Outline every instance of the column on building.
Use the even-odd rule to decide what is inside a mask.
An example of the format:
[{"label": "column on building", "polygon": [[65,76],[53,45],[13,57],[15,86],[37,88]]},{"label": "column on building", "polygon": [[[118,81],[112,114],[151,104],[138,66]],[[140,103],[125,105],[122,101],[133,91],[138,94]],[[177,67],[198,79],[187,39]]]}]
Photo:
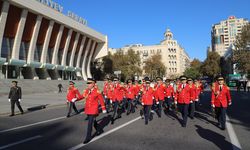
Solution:
[{"label": "column on building", "polygon": [[87,70],[87,76],[88,78],[92,78],[91,71],[91,65],[92,57],[94,53],[94,51],[96,47],[96,43],[97,44],[94,40],[94,42],[91,49],[87,64],[86,68]]},{"label": "column on building", "polygon": [[[80,50],[78,54],[77,59],[76,67],[77,69],[80,68],[80,62],[82,56],[83,58],[82,54],[84,47],[85,42],[86,40],[86,36],[83,36],[81,43]],[[77,75],[78,77],[82,77],[82,76],[81,72],[77,71]]]},{"label": "column on building", "polygon": [[83,79],[86,80],[87,80],[87,73],[85,69],[86,67],[86,61],[87,55],[90,49],[90,47],[92,40],[90,39],[89,38],[88,43],[83,56],[84,56],[82,64],[82,71]]}]

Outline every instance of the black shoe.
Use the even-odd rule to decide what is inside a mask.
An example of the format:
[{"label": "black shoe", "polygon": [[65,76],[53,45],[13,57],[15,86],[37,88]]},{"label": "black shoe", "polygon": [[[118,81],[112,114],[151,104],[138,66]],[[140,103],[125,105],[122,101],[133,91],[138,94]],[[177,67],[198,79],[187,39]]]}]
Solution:
[{"label": "black shoe", "polygon": [[193,120],[195,118],[193,117],[189,117]]},{"label": "black shoe", "polygon": [[85,120],[86,122],[88,119],[88,117],[86,117]]},{"label": "black shoe", "polygon": [[85,139],[83,143],[84,144],[86,144],[90,142],[92,140],[90,139]]},{"label": "black shoe", "polygon": [[96,136],[102,135],[101,134],[105,131],[103,130],[99,130],[101,131],[97,131]]},{"label": "black shoe", "polygon": [[148,125],[148,121],[145,121],[145,125]]},{"label": "black shoe", "polygon": [[68,118],[71,116],[69,115],[65,116]]},{"label": "black shoe", "polygon": [[111,119],[111,123],[113,126],[114,123],[114,119],[112,117]]},{"label": "black shoe", "polygon": [[219,128],[222,130],[223,130],[227,129],[224,127]]},{"label": "black shoe", "polygon": [[185,128],[186,126],[186,124],[182,124],[182,127]]},{"label": "black shoe", "polygon": [[25,114],[23,113],[25,112],[21,112],[21,115]]},{"label": "black shoe", "polygon": [[10,116],[11,117],[16,115],[12,114],[8,116]]}]

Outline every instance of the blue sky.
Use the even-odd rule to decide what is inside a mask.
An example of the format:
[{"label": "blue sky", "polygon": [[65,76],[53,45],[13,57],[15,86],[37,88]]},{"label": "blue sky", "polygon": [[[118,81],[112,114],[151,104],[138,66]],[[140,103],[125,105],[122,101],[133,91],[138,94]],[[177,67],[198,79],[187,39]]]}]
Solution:
[{"label": "blue sky", "polygon": [[158,44],[163,38],[163,34],[167,28],[170,28],[174,35],[174,37],[185,49],[191,58],[198,58],[203,61],[206,57],[206,49],[211,43],[210,33],[212,24],[214,24],[226,19],[230,16],[233,15],[239,18],[245,18],[250,19],[250,0],[53,0],[64,6],[64,13],[69,10],[74,12],[88,21],[88,26],[104,34],[108,35],[109,47],[118,48],[128,44],[139,43],[146,45]]}]

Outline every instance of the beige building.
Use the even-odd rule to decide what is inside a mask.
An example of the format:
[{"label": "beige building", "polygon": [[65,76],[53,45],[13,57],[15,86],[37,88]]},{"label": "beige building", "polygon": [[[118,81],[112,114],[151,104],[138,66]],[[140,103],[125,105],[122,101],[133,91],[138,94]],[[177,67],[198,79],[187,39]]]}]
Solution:
[{"label": "beige building", "polygon": [[108,50],[107,46],[108,42],[107,36],[102,34],[87,26],[87,21],[70,11],[66,14],[63,14],[63,8],[60,4],[56,3],[51,0],[1,0],[0,3],[0,78],[42,79],[53,80],[67,80],[82,79],[87,80],[88,77],[92,77],[91,69],[91,63],[96,59],[107,55]]},{"label": "beige building", "polygon": [[[133,49],[135,52],[140,54],[141,60],[141,67],[143,71],[143,75],[142,76],[146,75],[144,70],[143,69],[146,60],[155,54],[161,54],[162,58],[162,62],[163,62],[166,68],[166,73],[165,77],[175,77],[183,74],[183,73],[188,66],[189,68],[190,60],[190,59],[188,55],[185,51],[180,45],[173,37],[173,33],[168,29],[167,30],[164,34],[164,40],[161,41],[160,44],[156,45],[145,46],[141,44],[138,44],[128,45],[118,49],[124,51],[126,53],[129,49]],[[114,53],[118,50],[113,48],[109,48],[109,52]]]},{"label": "beige building", "polygon": [[241,18],[236,18],[235,16],[231,16],[226,20],[224,20],[219,23],[212,26],[211,36],[212,42],[212,51],[217,51],[220,56],[224,56],[225,57],[230,49],[232,49],[233,45],[235,42],[237,35],[241,33],[242,27],[248,23],[249,23],[249,21],[245,19]]}]

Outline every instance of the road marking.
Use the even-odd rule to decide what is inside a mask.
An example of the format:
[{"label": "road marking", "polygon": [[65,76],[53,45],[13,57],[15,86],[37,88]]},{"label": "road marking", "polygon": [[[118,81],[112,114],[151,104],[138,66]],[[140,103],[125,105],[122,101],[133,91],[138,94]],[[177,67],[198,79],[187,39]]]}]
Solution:
[{"label": "road marking", "polygon": [[32,137],[16,142],[3,146],[0,147],[0,150],[8,148],[16,145],[30,141],[36,139],[43,137],[39,135]]},{"label": "road marking", "polygon": [[84,144],[82,143],[77,145],[73,147],[68,149],[69,150],[76,150],[81,148],[93,142],[106,136],[107,135],[108,135],[126,126],[142,118],[140,117],[142,116],[138,117],[126,123],[115,128],[104,133],[97,137],[96,137],[89,142],[90,143]]},{"label": "road marking", "polygon": [[233,150],[241,150],[242,148],[237,137],[232,125],[230,122],[230,120],[228,116],[226,114],[226,121],[227,119],[226,124],[227,130],[231,141],[232,147],[233,145]]},{"label": "road marking", "polygon": [[55,121],[66,118],[65,115],[64,117],[60,117],[52,119],[39,122],[27,125],[17,127],[13,128],[0,131],[0,134],[3,133],[16,130],[24,128],[33,126],[46,123],[50,122]]}]

